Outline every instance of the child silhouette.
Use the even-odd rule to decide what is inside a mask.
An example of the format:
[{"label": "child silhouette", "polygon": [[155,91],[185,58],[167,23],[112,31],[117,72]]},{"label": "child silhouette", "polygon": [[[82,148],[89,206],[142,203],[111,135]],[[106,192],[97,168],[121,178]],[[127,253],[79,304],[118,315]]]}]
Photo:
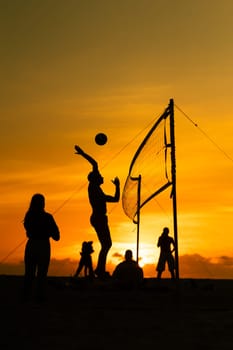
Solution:
[{"label": "child silhouette", "polygon": [[82,249],[80,253],[81,257],[78,267],[74,275],[74,277],[78,277],[83,268],[84,268],[84,276],[86,277],[88,276],[92,278],[94,277],[93,267],[92,263],[92,259],[91,255],[94,251],[93,247],[92,246],[93,242],[91,241],[84,241],[82,244]]}]

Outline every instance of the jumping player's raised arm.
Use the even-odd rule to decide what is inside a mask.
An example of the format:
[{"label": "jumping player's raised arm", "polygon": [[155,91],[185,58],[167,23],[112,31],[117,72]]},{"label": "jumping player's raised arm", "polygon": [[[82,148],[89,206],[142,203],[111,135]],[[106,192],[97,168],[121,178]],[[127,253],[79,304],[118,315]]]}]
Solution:
[{"label": "jumping player's raised arm", "polygon": [[97,172],[98,168],[98,163],[89,155],[84,152],[79,146],[75,145],[75,149],[76,151],[75,153],[80,155],[84,158],[93,166],[93,170],[96,170]]}]

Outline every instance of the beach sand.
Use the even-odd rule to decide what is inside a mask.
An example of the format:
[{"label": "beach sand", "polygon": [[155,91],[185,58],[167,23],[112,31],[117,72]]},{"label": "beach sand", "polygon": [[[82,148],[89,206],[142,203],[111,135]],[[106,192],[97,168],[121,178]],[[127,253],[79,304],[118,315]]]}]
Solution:
[{"label": "beach sand", "polygon": [[2,331],[0,341],[1,349],[13,349],[17,348],[39,350],[82,349],[108,350],[125,349],[168,349],[172,348],[183,349],[204,349],[229,350],[233,349],[233,280],[197,280],[181,279],[178,284],[168,280],[145,279],[143,286],[137,289],[123,290],[116,287],[111,280],[105,281],[95,280],[91,282],[81,278],[74,283],[69,277],[48,277],[47,298],[45,302],[39,303],[34,300],[23,302],[21,298],[21,291],[23,283],[23,276],[9,276],[1,275],[0,280]]}]

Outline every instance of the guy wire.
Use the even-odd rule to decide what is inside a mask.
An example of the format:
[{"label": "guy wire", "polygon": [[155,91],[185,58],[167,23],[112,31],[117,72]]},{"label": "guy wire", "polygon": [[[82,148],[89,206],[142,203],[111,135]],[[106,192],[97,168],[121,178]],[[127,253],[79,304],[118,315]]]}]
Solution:
[{"label": "guy wire", "polygon": [[205,132],[199,127],[197,123],[196,123],[184,112],[175,104],[173,105],[190,121],[193,125],[199,129],[199,130],[211,143],[222,153],[231,161],[233,162],[233,158],[230,157],[216,142],[208,136],[206,132]]}]

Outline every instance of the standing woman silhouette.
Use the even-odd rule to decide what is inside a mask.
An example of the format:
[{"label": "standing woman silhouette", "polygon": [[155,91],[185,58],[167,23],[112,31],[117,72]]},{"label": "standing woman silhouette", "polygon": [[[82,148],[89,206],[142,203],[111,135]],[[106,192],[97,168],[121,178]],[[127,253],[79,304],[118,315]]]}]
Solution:
[{"label": "standing woman silhouette", "polygon": [[90,219],[90,223],[94,228],[97,234],[99,241],[101,245],[101,249],[99,253],[97,265],[95,272],[97,277],[103,278],[108,276],[108,272],[106,272],[106,261],[108,252],[112,246],[112,242],[109,227],[108,225],[107,208],[106,202],[118,202],[120,197],[120,182],[117,176],[112,182],[115,186],[115,192],[114,196],[106,195],[103,191],[100,186],[103,184],[104,180],[99,172],[98,167],[98,163],[90,156],[83,151],[79,146],[75,146],[76,154],[80,155],[84,158],[91,164],[93,168],[91,172],[89,173],[88,178],[89,183],[88,187],[88,191],[89,201],[91,205],[92,209],[92,213]]},{"label": "standing woman silhouette", "polygon": [[45,197],[41,194],[33,194],[29,207],[24,218],[24,227],[26,231],[26,235],[28,238],[25,248],[24,262],[25,266],[24,285],[24,296],[26,300],[31,296],[34,279],[37,277],[36,291],[36,295],[39,300],[43,300],[45,297],[45,292],[47,275],[50,262],[51,247],[50,246],[50,237],[56,241],[60,240],[60,233],[57,225],[52,215],[45,211]]}]

